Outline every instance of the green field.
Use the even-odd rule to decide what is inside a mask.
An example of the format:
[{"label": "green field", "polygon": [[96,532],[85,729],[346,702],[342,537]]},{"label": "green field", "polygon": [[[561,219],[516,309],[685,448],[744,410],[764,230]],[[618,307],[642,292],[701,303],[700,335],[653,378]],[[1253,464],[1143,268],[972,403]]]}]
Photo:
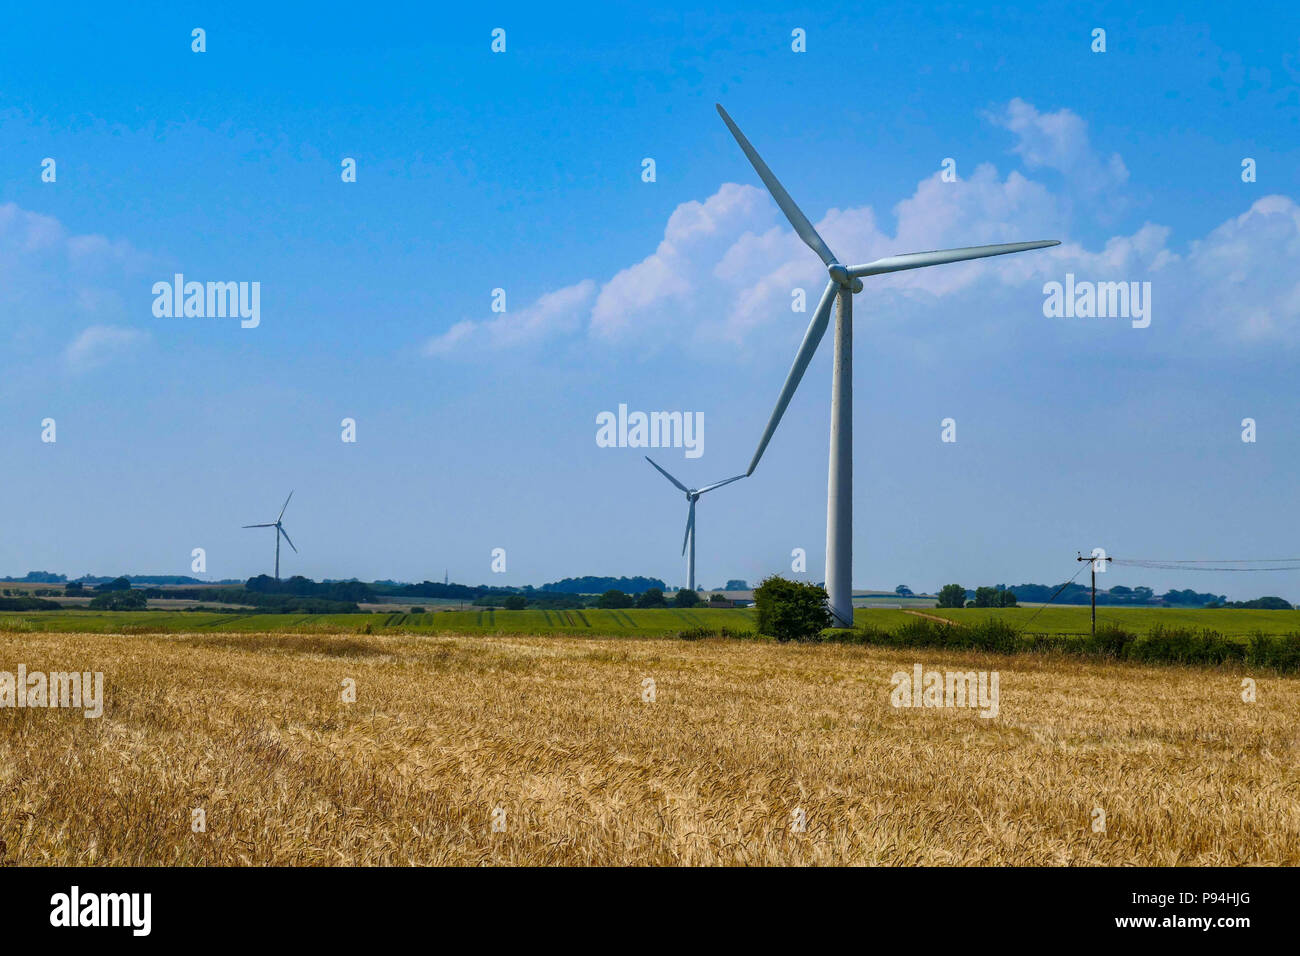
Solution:
[{"label": "green field", "polygon": [[691,628],[754,630],[754,616],[750,609],[546,610],[507,611],[486,609],[418,614],[388,613],[315,615],[148,611],[118,612],[67,610],[0,614],[0,630],[97,633],[276,632],[407,633],[510,634],[583,634],[613,636],[666,636]]},{"label": "green field", "polygon": [[[701,628],[752,631],[756,627],[753,609],[503,610],[470,610],[419,614],[389,613],[314,615],[298,614],[270,615],[231,611],[227,613],[160,611],[113,612],[70,610],[0,614],[0,630],[108,633],[256,632],[527,634],[576,634],[637,637],[670,636],[686,629]],[[1154,608],[1099,608],[1098,627],[1113,624],[1143,635],[1154,627],[1208,629],[1229,636],[1300,633],[1300,611],[1228,610],[1181,610]],[[1088,607],[1062,607],[999,609],[925,609],[919,613],[964,624],[996,617],[1037,634],[1086,634],[1089,630]],[[917,618],[901,609],[857,608],[855,621],[891,631]]]},{"label": "green field", "polygon": [[[1136,633],[1147,633],[1152,627],[1206,629],[1230,636],[1247,636],[1255,633],[1284,634],[1300,631],[1300,610],[1284,610],[1132,608],[1098,607],[1097,626],[1115,625]],[[1035,633],[1067,634],[1071,633],[1086,634],[1090,629],[1090,608],[1086,606],[1049,606],[1044,608],[1028,607],[1000,609],[929,609],[927,614],[960,623],[996,618]],[[865,619],[861,610],[854,618],[860,623]]]}]

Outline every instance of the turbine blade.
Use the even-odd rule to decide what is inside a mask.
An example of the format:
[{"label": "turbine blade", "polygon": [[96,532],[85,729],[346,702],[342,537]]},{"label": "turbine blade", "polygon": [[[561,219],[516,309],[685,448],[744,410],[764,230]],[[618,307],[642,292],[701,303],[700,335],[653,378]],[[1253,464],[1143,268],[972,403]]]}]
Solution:
[{"label": "turbine blade", "polygon": [[808,219],[795,203],[757,152],[720,104],[714,104],[721,117],[784,214],[800,237],[822,260],[827,267],[838,262]]},{"label": "turbine blade", "polygon": [[690,490],[671,475],[651,459],[645,455],[647,461],[679,489],[685,493],[689,494]]},{"label": "turbine blade", "polygon": [[697,490],[697,494],[701,494],[714,489],[747,477],[748,476],[742,474],[703,487]]},{"label": "turbine blade", "polygon": [[291,490],[290,494],[287,498],[277,519],[278,522],[282,518],[285,511],[289,502],[292,497],[293,491]]},{"label": "turbine blade", "polygon": [[687,546],[694,527],[695,519],[695,500],[693,499],[690,504],[687,523],[683,540],[682,554],[685,555]]},{"label": "turbine blade", "polygon": [[245,528],[275,527],[275,523],[264,523],[262,524],[255,524],[243,526],[241,527]]},{"label": "turbine blade", "polygon": [[296,547],[282,527],[279,528],[279,533],[284,536],[285,540],[289,543],[291,548],[297,553]]},{"label": "turbine blade", "polygon": [[813,316],[759,444],[745,476],[753,473],[779,422],[827,329],[831,310],[838,285],[832,280],[827,286]]},{"label": "turbine blade", "polygon": [[967,247],[907,254],[883,258],[866,264],[853,266],[848,269],[848,274],[853,277],[862,277],[954,262],[1019,252],[1059,245],[1058,240],[1037,241]]}]

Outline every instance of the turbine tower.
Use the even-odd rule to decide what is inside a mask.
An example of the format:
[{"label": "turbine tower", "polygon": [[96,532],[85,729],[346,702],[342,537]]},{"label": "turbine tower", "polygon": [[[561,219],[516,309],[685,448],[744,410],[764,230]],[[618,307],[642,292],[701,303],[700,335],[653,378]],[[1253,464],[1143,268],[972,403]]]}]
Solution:
[{"label": "turbine tower", "polygon": [[977,246],[891,256],[861,265],[842,265],[721,105],[715,104],[719,114],[799,237],[820,257],[831,277],[819,302],[746,474],[752,474],[828,327],[832,303],[838,303],[834,348],[828,486],[826,558],[825,572],[830,606],[835,627],[852,627],[852,296],[863,289],[863,277],[1059,245],[1059,241],[1049,240]]},{"label": "turbine tower", "polygon": [[688,518],[683,543],[683,554],[687,554],[687,548],[689,547],[687,566],[688,576],[688,590],[695,592],[695,514],[696,502],[702,494],[745,477],[747,475],[740,475],[696,489],[689,489],[646,455],[646,460],[669,481],[686,495],[689,505]]},{"label": "turbine tower", "polygon": [[279,581],[280,541],[280,536],[283,536],[285,541],[289,543],[290,547],[297,553],[296,548],[283,528],[281,520],[293,493],[292,489],[287,498],[276,521],[271,523],[265,523],[242,526],[246,528],[252,528],[273,527],[277,529],[276,534],[275,579]]}]

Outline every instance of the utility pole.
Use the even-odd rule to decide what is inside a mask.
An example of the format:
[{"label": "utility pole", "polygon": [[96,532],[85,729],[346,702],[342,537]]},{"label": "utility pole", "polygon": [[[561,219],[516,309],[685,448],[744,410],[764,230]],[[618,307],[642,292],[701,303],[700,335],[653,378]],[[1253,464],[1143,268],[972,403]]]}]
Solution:
[{"label": "utility pole", "polygon": [[1091,633],[1095,639],[1096,621],[1096,576],[1098,563],[1112,561],[1113,559],[1105,555],[1085,557],[1078,553],[1077,561],[1086,561],[1091,562]]}]

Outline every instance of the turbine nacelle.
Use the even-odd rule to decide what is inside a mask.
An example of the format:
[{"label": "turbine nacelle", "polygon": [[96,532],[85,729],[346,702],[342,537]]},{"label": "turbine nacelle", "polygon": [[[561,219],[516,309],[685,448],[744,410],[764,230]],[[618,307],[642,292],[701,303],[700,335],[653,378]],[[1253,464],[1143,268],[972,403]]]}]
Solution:
[{"label": "turbine nacelle", "polygon": [[863,284],[860,279],[850,273],[849,268],[836,262],[828,266],[828,272],[833,282],[843,288],[848,288],[854,293],[862,292]]}]

